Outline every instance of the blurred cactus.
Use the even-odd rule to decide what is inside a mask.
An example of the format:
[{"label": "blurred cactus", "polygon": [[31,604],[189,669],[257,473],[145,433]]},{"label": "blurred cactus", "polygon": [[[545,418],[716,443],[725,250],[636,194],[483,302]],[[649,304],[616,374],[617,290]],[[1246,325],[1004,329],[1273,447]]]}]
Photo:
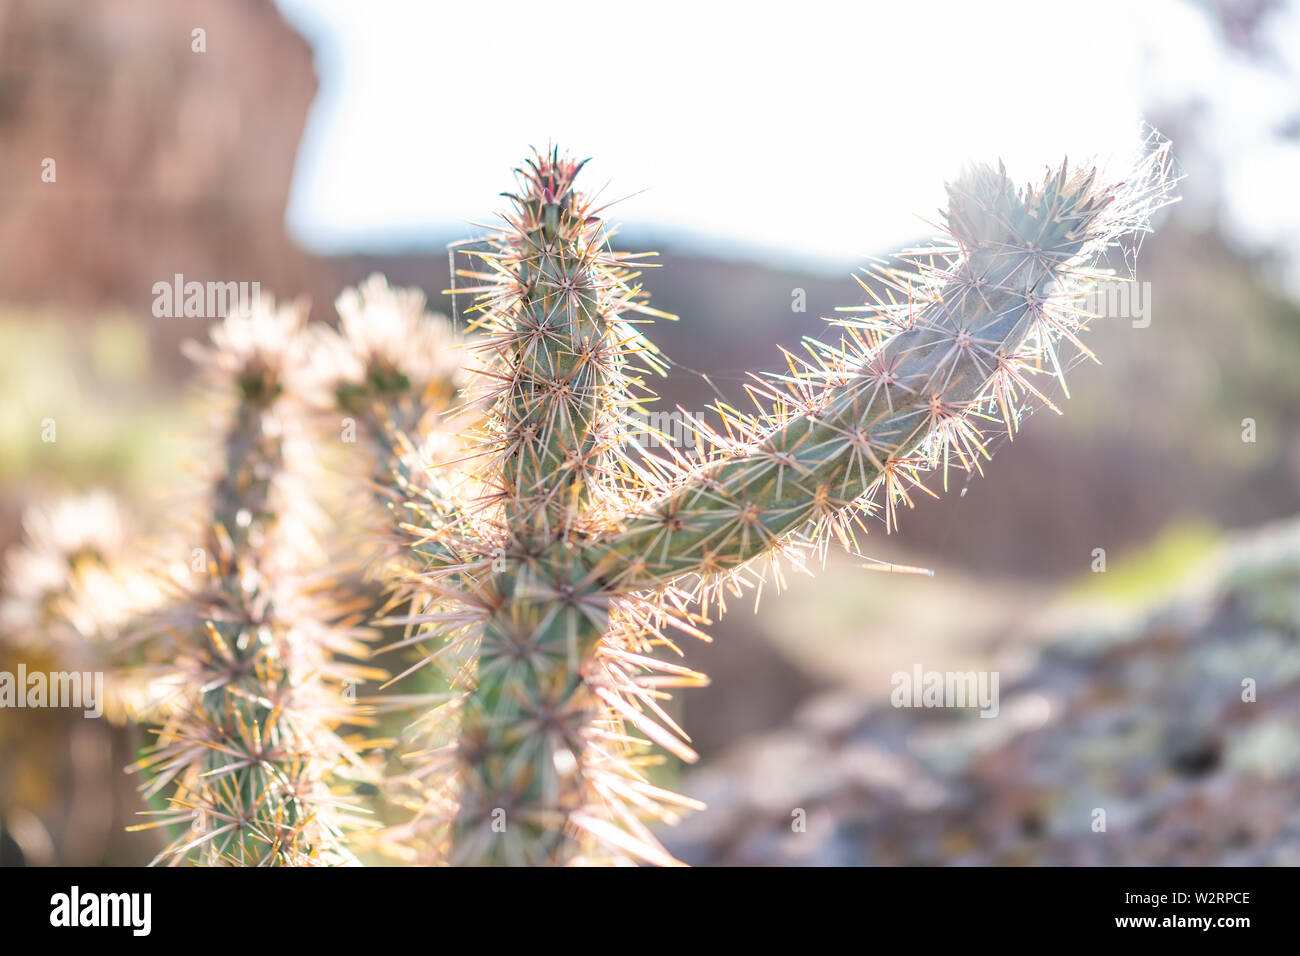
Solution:
[{"label": "blurred cactus", "polygon": [[127,551],[128,523],[119,504],[107,491],[97,490],[88,494],[62,499],[49,508],[32,507],[23,515],[24,541],[6,559],[6,596],[0,604],[0,632],[12,646],[43,649],[65,660],[85,659],[88,641],[128,619],[132,611],[123,609],[123,603],[135,589],[129,585],[102,588],[106,603],[87,601],[84,593],[100,576],[116,574]]},{"label": "blurred cactus", "polygon": [[348,628],[332,626],[321,583],[310,579],[319,548],[311,532],[314,519],[299,393],[303,387],[302,325],[306,309],[258,304],[249,312],[230,315],[213,329],[211,349],[191,343],[187,353],[208,372],[216,395],[228,406],[218,467],[212,484],[201,549],[194,550],[191,584],[183,602],[173,609],[167,629],[174,641],[175,664],[166,681],[172,688],[159,738],[135,766],[149,778],[146,796],[168,792],[169,803],[152,826],[182,823],[187,828],[162,853],[160,861],[247,865],[291,865],[353,862],[343,838],[346,829],[360,823],[349,801],[349,781],[367,774],[351,743],[338,736],[337,727],[360,720],[345,697],[345,686],[375,675],[342,659],[365,656],[364,646]]},{"label": "blurred cactus", "polygon": [[[415,515],[434,506],[446,479],[432,471],[433,463],[453,460],[462,449],[456,432],[476,410],[459,404],[467,378],[459,340],[445,316],[427,311],[424,292],[416,288],[394,289],[378,273],[340,295],[335,303],[340,319],[338,331],[318,323],[307,330],[314,383],[310,399],[318,411],[318,432],[324,445],[341,449],[338,464],[346,497],[342,526],[348,533],[345,551],[332,557],[338,575],[360,577],[365,620],[385,642],[374,655],[396,652],[403,692],[361,697],[356,701],[376,713],[380,732],[398,737],[373,742],[369,760],[387,779],[369,806],[387,825],[380,844],[389,856],[405,858],[409,855],[392,837],[423,806],[406,784],[402,761],[412,737],[420,738],[418,721],[408,727],[406,714],[430,709],[447,697],[447,682],[415,648],[432,602],[408,586],[423,564],[413,546]],[[371,547],[358,546],[356,531],[368,529]],[[360,833],[354,843],[359,851],[370,846]],[[414,680],[404,680],[415,671],[421,672]]]},{"label": "blurred cactus", "polygon": [[454,448],[452,412],[465,378],[451,325],[445,317],[426,312],[424,293],[418,289],[392,289],[382,275],[373,275],[357,288],[344,291],[335,303],[341,320],[339,331],[316,325],[312,353],[318,389],[316,405],[341,416],[337,424],[346,443],[360,440],[370,466],[369,487],[392,514],[391,527],[398,528],[405,520],[403,503],[429,485],[425,464],[451,457]]},{"label": "blurred cactus", "polygon": [[19,658],[38,654],[62,670],[106,673],[104,712],[111,722],[118,725],[146,705],[149,675],[129,638],[139,621],[156,612],[167,600],[166,588],[144,564],[145,552],[134,545],[134,528],[121,503],[107,490],[98,489],[86,494],[66,497],[47,507],[32,505],[24,516],[24,541],[6,557],[4,597],[0,602],[0,646]]},{"label": "blurred cactus", "polygon": [[[130,623],[156,606],[164,597],[153,578],[142,570],[130,545],[132,526],[118,501],[103,489],[62,499],[47,507],[32,505],[23,516],[24,540],[6,556],[3,597],[0,601],[0,671],[12,675],[22,666],[29,672],[108,672],[102,698],[93,702],[113,724],[120,724],[141,698],[137,670],[124,667],[119,638]],[[73,739],[91,740],[92,729],[85,723],[82,710],[6,710],[0,728],[0,831],[26,862],[51,864],[70,860],[59,852],[46,822],[61,816],[55,781],[66,772],[83,791],[112,790],[112,781],[94,776],[99,768],[70,756]],[[112,746],[107,732],[93,735],[93,746],[105,750]],[[80,832],[87,844],[105,839],[107,832]],[[111,764],[105,758],[103,770],[111,773]]]}]

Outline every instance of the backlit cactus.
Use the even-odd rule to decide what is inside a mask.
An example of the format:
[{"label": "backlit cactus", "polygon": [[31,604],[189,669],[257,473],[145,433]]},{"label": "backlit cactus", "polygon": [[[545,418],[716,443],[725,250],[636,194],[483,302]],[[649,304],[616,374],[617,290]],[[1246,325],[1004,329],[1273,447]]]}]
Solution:
[{"label": "backlit cactus", "polygon": [[316,337],[310,348],[319,407],[335,414],[344,443],[361,445],[370,468],[370,487],[392,515],[391,521],[399,525],[405,520],[404,502],[430,483],[423,464],[452,457],[455,450],[452,413],[465,378],[462,358],[448,320],[425,310],[425,295],[418,289],[392,289],[382,275],[373,275],[357,288],[343,291],[336,303],[341,325],[337,332],[320,324],[309,329]]},{"label": "backlit cactus", "polygon": [[581,165],[553,153],[536,156],[521,173],[512,209],[471,272],[490,412],[478,440],[478,470],[461,485],[458,517],[428,530],[436,544],[426,578],[438,598],[464,611],[450,626],[457,640],[474,618],[478,664],[457,712],[457,744],[436,754],[436,773],[455,779],[458,803],[446,848],[451,862],[522,864],[633,860],[671,862],[642,820],[649,815],[669,819],[686,801],[653,785],[644,775],[649,742],[690,760],[685,734],[660,706],[667,687],[701,683],[701,675],[647,653],[702,622],[695,603],[762,578],[782,555],[796,562],[834,537],[850,545],[873,513],[890,529],[928,470],[978,469],[992,428],[1013,432],[1042,379],[1062,376],[1057,345],[1077,341],[1087,316],[1077,306],[1098,256],[1125,237],[1146,231],[1149,213],[1168,199],[1167,150],[1151,153],[1127,185],[1104,186],[1093,172],[1062,167],[1037,187],[1017,190],[1001,169],[975,167],[950,186],[947,222],[953,245],[907,256],[908,268],[879,274],[892,294],[846,317],[839,346],[809,341],[807,359],[788,356],[789,372],[755,384],[756,414],[721,406],[722,431],[695,420],[701,455],[653,457],[631,451],[647,392],[643,375],[663,367],[654,347],[633,325],[652,315],[629,255],[611,251],[597,211],[574,187]]}]

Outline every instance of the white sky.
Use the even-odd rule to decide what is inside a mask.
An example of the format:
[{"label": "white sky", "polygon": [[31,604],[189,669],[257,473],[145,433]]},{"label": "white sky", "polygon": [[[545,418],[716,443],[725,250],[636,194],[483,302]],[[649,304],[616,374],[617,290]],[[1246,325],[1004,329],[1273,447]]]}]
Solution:
[{"label": "white sky", "polygon": [[[651,2],[347,0],[277,0],[314,45],[321,88],[299,157],[289,221],[300,242],[322,251],[392,249],[475,233],[465,221],[491,219],[529,146],[555,142],[593,160],[583,176],[608,199],[625,198],[610,215],[638,234],[689,240],[714,251],[842,270],[861,259],[931,232],[917,217],[933,217],[944,199],[942,185],[966,160],[1003,158],[1022,179],[1063,158],[1119,157],[1137,145],[1143,104],[1204,94],[1233,144],[1222,173],[1234,190],[1233,212],[1256,235],[1298,235],[1296,201],[1281,202],[1260,180],[1300,172],[1300,152],[1273,143],[1268,131],[1297,107],[1295,79],[1263,76],[1222,53],[1205,16],[1184,0],[1050,0],[954,2]],[[1300,19],[1292,9],[1286,24],[1289,50],[1300,51]]]}]

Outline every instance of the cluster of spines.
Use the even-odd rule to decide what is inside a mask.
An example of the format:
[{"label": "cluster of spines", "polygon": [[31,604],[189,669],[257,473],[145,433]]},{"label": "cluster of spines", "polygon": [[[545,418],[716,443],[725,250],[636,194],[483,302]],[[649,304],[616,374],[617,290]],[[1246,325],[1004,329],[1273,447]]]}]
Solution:
[{"label": "cluster of spines", "polygon": [[315,380],[313,402],[319,409],[342,416],[338,423],[355,426],[347,441],[356,441],[370,470],[368,486],[390,514],[388,531],[396,537],[406,520],[404,501],[420,497],[430,482],[428,464],[454,457],[457,422],[467,411],[456,405],[465,379],[459,341],[446,317],[427,311],[424,292],[417,288],[392,288],[383,276],[375,273],[355,288],[346,289],[335,302],[340,319],[338,332],[322,325],[313,326],[312,358]]}]

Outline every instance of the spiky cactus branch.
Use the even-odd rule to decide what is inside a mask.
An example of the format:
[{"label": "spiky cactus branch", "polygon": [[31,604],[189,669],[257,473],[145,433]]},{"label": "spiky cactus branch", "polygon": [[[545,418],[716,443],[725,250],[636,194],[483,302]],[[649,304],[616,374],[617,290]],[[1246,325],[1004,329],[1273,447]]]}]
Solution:
[{"label": "spiky cactus branch", "polygon": [[[339,332],[320,326],[313,329],[316,372],[319,379],[315,404],[347,417],[358,428],[348,440],[360,439],[370,471],[370,486],[386,506],[417,496],[429,484],[424,459],[450,457],[451,437],[455,422],[450,413],[464,380],[456,339],[445,317],[425,311],[425,294],[417,288],[391,288],[383,276],[375,273],[357,287],[344,290],[335,303],[341,320]],[[405,513],[394,510],[393,525],[406,521]]]},{"label": "spiky cactus branch", "polygon": [[[365,588],[364,621],[373,628],[404,627],[401,638],[376,649],[377,656],[420,644],[419,627],[431,620],[430,598],[409,588],[410,579],[429,563],[428,542],[413,547],[413,525],[440,513],[447,475],[431,469],[432,462],[453,459],[460,447],[457,432],[478,410],[471,405],[456,405],[465,381],[463,342],[444,316],[426,311],[426,295],[418,288],[391,288],[383,275],[373,274],[356,288],[346,289],[335,302],[340,319],[338,332],[321,324],[312,329],[313,404],[321,411],[321,430],[342,453],[340,469],[348,480],[348,498],[360,507],[349,509],[356,525],[373,530],[374,549],[357,549],[353,538],[335,560],[348,575],[358,572],[375,584]],[[423,801],[413,797],[402,760],[413,739],[421,746],[425,737],[418,722],[401,735],[387,754],[370,754],[385,782],[377,791],[379,812],[390,821],[412,803],[417,809]],[[414,692],[368,696],[357,701],[381,714],[427,710],[447,695],[447,677],[424,671],[425,682]],[[409,859],[410,827],[393,824],[378,833],[378,848],[387,855]],[[401,667],[392,684],[433,662],[431,655]],[[381,720],[379,729],[399,729],[402,725]],[[353,842],[362,847],[371,842],[363,838]]]},{"label": "spiky cactus branch", "polygon": [[496,382],[476,480],[482,492],[465,500],[465,515],[428,530],[448,557],[425,578],[434,594],[463,608],[447,620],[482,624],[478,669],[462,705],[455,759],[461,802],[451,831],[454,863],[556,863],[590,855],[670,862],[638,818],[678,801],[650,785],[641,772],[634,730],[683,757],[691,753],[658,703],[664,687],[698,682],[699,675],[644,655],[674,625],[690,632],[698,620],[686,607],[717,581],[732,582],[752,560],[821,544],[834,535],[853,546],[854,525],[875,511],[893,528],[897,507],[933,468],[976,468],[987,452],[987,422],[1014,432],[1040,373],[1061,376],[1057,344],[1076,340],[1086,318],[1075,301],[1099,255],[1125,236],[1146,231],[1149,214],[1170,197],[1166,147],[1150,155],[1127,186],[1102,186],[1093,172],[1059,169],[1038,188],[1017,191],[1002,169],[976,168],[951,186],[947,219],[954,246],[911,257],[911,270],[880,275],[900,295],[856,311],[838,348],[811,342],[811,358],[755,389],[761,411],[747,416],[723,406],[729,435],[695,422],[709,449],[698,459],[627,454],[641,380],[630,371],[633,354],[659,368],[652,345],[627,325],[626,312],[651,313],[622,255],[610,251],[595,211],[572,187],[581,165],[552,154],[535,158],[523,172],[514,214],[492,240],[476,289],[489,350],[485,374]]},{"label": "spiky cactus branch", "polygon": [[625,592],[658,587],[689,571],[708,576],[730,572],[803,530],[816,539],[825,528],[852,533],[846,521],[861,512],[883,511],[887,530],[896,524],[895,506],[920,485],[919,472],[935,467],[970,470],[988,455],[984,437],[990,420],[1015,430],[1020,400],[1037,392],[1030,380],[1044,369],[1060,374],[1054,345],[1081,325],[1067,284],[1077,279],[1086,259],[1115,237],[1117,223],[1128,227],[1127,211],[1113,209],[1116,193],[1097,185],[1094,172],[1074,172],[1063,166],[1039,188],[1019,192],[1001,169],[977,168],[949,188],[948,228],[957,248],[940,264],[918,260],[902,306],[880,305],[869,320],[849,323],[854,331],[837,348],[812,343],[812,361],[793,364],[784,388],[766,386],[756,391],[773,406],[760,417],[735,418],[741,442],[705,435],[721,457],[687,474],[672,491],[638,510],[590,554],[606,585]]},{"label": "spiky cactus branch", "polygon": [[214,482],[194,584],[171,618],[177,657],[170,679],[176,691],[165,703],[170,710],[157,741],[136,766],[148,776],[147,795],[170,791],[170,808],[158,814],[160,824],[181,823],[190,825],[160,856],[160,861],[245,865],[292,865],[351,862],[341,836],[351,822],[346,795],[334,790],[340,780],[364,773],[359,758],[334,729],[352,719],[339,685],[368,675],[335,659],[364,654],[364,647],[345,631],[329,628],[301,578],[314,549],[302,519],[311,499],[294,481],[301,478],[291,459],[298,418],[294,379],[300,361],[298,336],[306,310],[259,305],[247,314],[232,314],[213,330],[215,348],[190,351],[234,404],[224,436],[221,465]]},{"label": "spiky cactus branch", "polygon": [[[582,765],[586,733],[598,702],[579,672],[609,623],[603,605],[582,599],[590,588],[573,544],[592,533],[591,516],[608,507],[621,464],[617,453],[622,434],[617,425],[633,384],[627,355],[654,351],[621,317],[623,312],[650,311],[624,257],[608,250],[600,221],[572,185],[583,164],[554,155],[537,158],[521,176],[522,194],[511,197],[516,211],[484,260],[490,270],[481,308],[496,388],[489,459],[480,478],[490,490],[481,504],[488,509],[501,572],[480,578],[475,602],[485,613],[474,686],[461,711],[460,752],[464,758],[462,801],[456,825],[457,858],[475,862],[538,863],[567,860],[574,847],[565,828],[587,799]],[[508,838],[496,839],[502,825]]]}]

